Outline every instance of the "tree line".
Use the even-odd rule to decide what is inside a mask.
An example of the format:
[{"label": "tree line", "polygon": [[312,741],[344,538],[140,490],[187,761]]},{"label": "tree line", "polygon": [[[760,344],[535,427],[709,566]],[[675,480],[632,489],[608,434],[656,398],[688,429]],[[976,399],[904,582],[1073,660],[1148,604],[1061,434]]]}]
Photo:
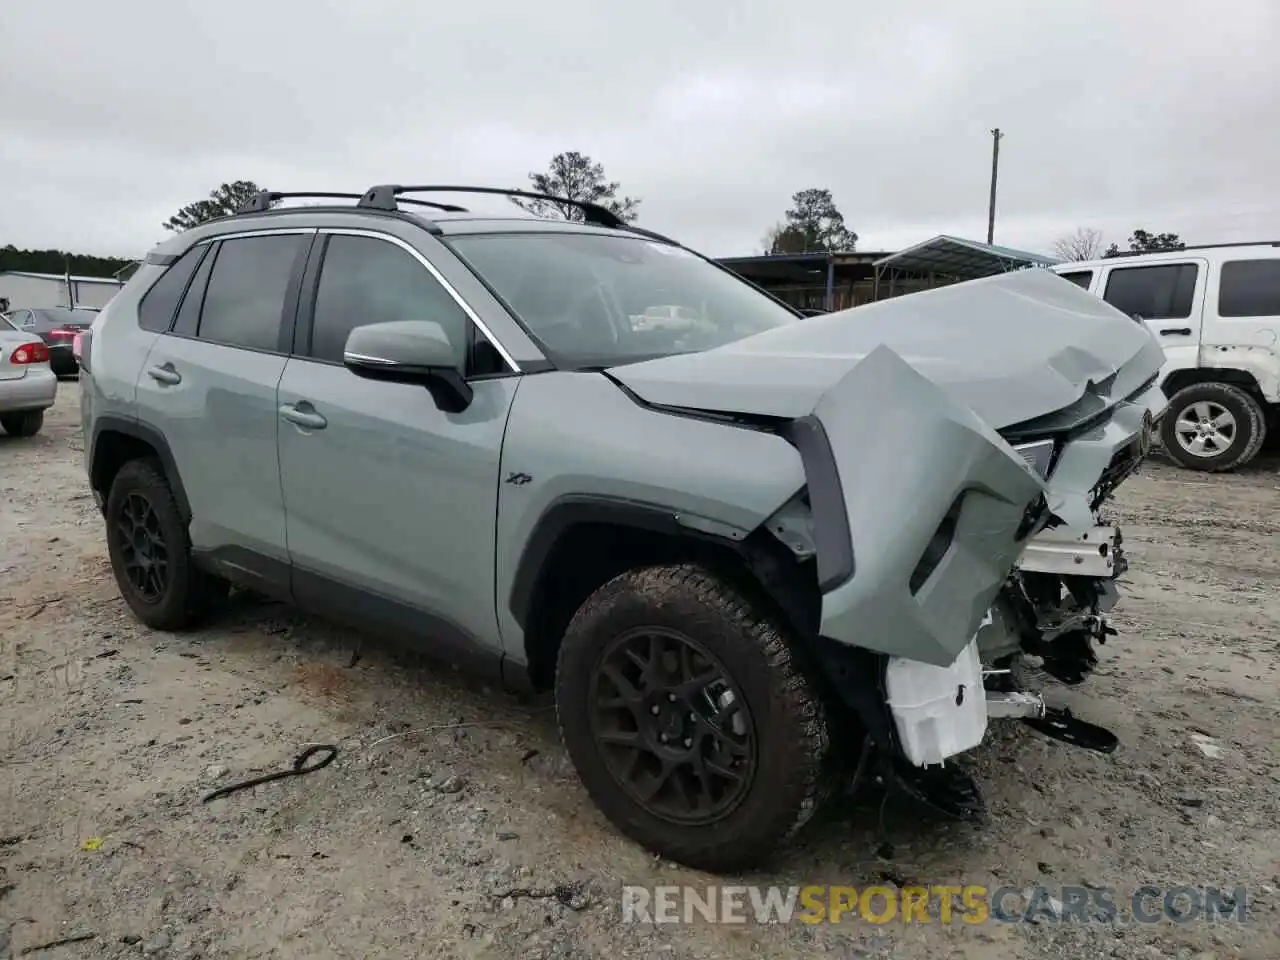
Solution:
[{"label": "tree line", "polygon": [[[762,241],[763,253],[773,255],[855,251],[859,235],[848,226],[829,188],[810,187],[795,192],[782,218],[767,230]],[[528,173],[529,185],[518,189],[560,197],[568,201],[589,202],[604,206],[628,222],[636,221],[641,200],[621,194],[621,183],[607,179],[602,164],[576,150],[553,155],[547,169]],[[1115,242],[1104,248],[1102,232],[1091,228],[1080,228],[1072,235],[1059,238],[1053,245],[1054,252],[1063,260],[1084,260],[1118,256],[1125,253],[1180,249],[1186,247],[1177,234],[1134,229],[1124,251]],[[182,231],[212,219],[234,213],[263,189],[252,181],[239,180],[222,184],[203,199],[185,205],[164,223],[165,230]],[[582,212],[575,204],[511,197],[511,202],[534,215],[581,221]]]},{"label": "tree line", "polygon": [[54,249],[39,250],[21,249],[10,244],[0,248],[0,272],[13,271],[63,275],[68,272],[74,275],[110,278],[133,261],[121,258],[76,254]]},{"label": "tree line", "polygon": [[[529,186],[517,188],[558,197],[570,202],[511,197],[510,201],[525,211],[540,216],[582,221],[583,213],[573,202],[590,202],[605,207],[627,222],[636,221],[641,200],[621,193],[621,183],[607,179],[602,164],[578,151],[566,151],[553,156],[546,170],[528,173]],[[830,189],[813,187],[796,191],[781,219],[767,230],[762,243],[764,254],[773,255],[855,251],[859,235],[847,225]],[[11,245],[0,249],[0,269],[60,274],[68,270],[77,275],[111,277],[132,261],[119,258],[73,254],[57,250],[20,250]],[[1104,248],[1101,231],[1084,227],[1055,241],[1052,249],[1061,259],[1077,261],[1117,256],[1125,253],[1183,249],[1186,244],[1175,234],[1135,229],[1128,240],[1128,249],[1122,251],[1115,242]],[[234,180],[219,185],[204,198],[185,204],[161,225],[168,231],[179,232],[236,212],[265,189],[252,180]]]}]

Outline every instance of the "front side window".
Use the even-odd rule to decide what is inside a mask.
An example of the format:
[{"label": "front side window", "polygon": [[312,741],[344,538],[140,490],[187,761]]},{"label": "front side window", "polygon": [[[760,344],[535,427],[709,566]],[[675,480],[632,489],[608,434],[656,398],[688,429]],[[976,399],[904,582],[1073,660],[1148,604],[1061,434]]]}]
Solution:
[{"label": "front side window", "polygon": [[438,323],[453,346],[460,370],[466,360],[470,319],[450,294],[418,260],[391,242],[370,237],[335,235],[328,238],[318,285],[308,353],[314,359],[341,363],[348,335],[355,326],[394,321],[432,321]]},{"label": "front side window", "polygon": [[513,234],[484,234],[453,236],[447,242],[471,269],[501,297],[552,360],[563,367],[605,366],[679,353],[707,350],[801,319],[728,272],[679,247],[639,237],[545,231]]},{"label": "front side window", "polygon": [[1221,268],[1219,289],[1218,314],[1222,317],[1267,317],[1280,315],[1280,259],[1256,259],[1224,262]]},{"label": "front side window", "polygon": [[1108,277],[1104,300],[1129,315],[1153,320],[1189,318],[1191,314],[1198,268],[1196,264],[1162,264],[1158,265],[1115,268]]},{"label": "front side window", "polygon": [[200,339],[243,348],[268,351],[278,351],[287,286],[306,235],[291,234],[239,238],[223,241],[217,251],[201,311],[197,335]]}]

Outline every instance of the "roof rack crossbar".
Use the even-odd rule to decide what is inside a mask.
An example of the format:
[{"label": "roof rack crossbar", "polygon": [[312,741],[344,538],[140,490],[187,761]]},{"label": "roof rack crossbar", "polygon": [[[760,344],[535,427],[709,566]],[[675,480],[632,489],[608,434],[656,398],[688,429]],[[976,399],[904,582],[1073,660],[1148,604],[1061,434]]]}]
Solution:
[{"label": "roof rack crossbar", "polygon": [[[265,212],[272,209],[273,204],[283,199],[309,198],[363,200],[364,194],[345,192],[311,191],[281,192],[265,190],[260,192],[236,210],[236,215]],[[448,212],[467,212],[466,208],[455,205],[405,198],[404,202]]]},{"label": "roof rack crossbar", "polygon": [[435,185],[405,185],[383,184],[373,186],[366,192],[357,205],[362,207],[386,210],[395,210],[397,199],[406,193],[446,192],[484,194],[544,201],[574,206],[583,212],[585,223],[615,229],[628,227],[627,222],[606,207],[596,203],[523,190],[492,187]]}]

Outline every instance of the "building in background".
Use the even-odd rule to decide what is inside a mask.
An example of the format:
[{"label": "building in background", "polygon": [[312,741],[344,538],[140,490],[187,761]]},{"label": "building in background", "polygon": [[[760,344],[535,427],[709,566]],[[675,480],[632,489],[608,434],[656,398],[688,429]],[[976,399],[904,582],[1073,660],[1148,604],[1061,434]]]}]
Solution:
[{"label": "building in background", "polygon": [[796,308],[828,312],[853,307],[885,298],[1020,269],[1052,266],[1060,261],[1040,254],[943,235],[938,236],[898,252],[827,252],[723,258],[718,263]]},{"label": "building in background", "polygon": [[7,300],[10,309],[29,308],[72,307],[102,308],[123,286],[119,280],[109,278],[13,271],[0,271],[0,300]]}]

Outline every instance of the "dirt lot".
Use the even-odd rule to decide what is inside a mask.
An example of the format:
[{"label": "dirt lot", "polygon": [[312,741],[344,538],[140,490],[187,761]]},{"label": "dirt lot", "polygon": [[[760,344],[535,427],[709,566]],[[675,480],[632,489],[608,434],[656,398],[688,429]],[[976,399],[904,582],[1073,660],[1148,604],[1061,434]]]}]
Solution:
[{"label": "dirt lot", "polygon": [[[1280,743],[1277,706],[1280,618],[1280,487],[1274,459],[1244,474],[1208,479],[1155,463],[1121,490],[1116,512],[1127,530],[1133,568],[1101,670],[1083,689],[1053,693],[1121,736],[1123,746],[1109,758],[1050,741],[1020,726],[1009,727],[976,757],[993,817],[987,826],[921,823],[868,794],[827,813],[773,869],[744,883],[1102,885],[1128,894],[1141,884],[1248,887],[1248,922],[889,924],[739,926],[622,924],[621,883],[710,883],[713,878],[659,862],[617,836],[586,799],[558,743],[548,703],[523,703],[371,641],[351,669],[354,635],[237,594],[217,623],[192,635],[160,634],[136,625],[119,598],[106,559],[101,523],[82,474],[76,384],[65,382],[43,433],[30,440],[0,441],[0,958],[68,937],[84,939],[33,953],[40,957],[617,957],[1175,958],[1280,957]],[[329,768],[203,804],[201,797],[218,785],[285,767],[310,742],[340,745]]]}]

